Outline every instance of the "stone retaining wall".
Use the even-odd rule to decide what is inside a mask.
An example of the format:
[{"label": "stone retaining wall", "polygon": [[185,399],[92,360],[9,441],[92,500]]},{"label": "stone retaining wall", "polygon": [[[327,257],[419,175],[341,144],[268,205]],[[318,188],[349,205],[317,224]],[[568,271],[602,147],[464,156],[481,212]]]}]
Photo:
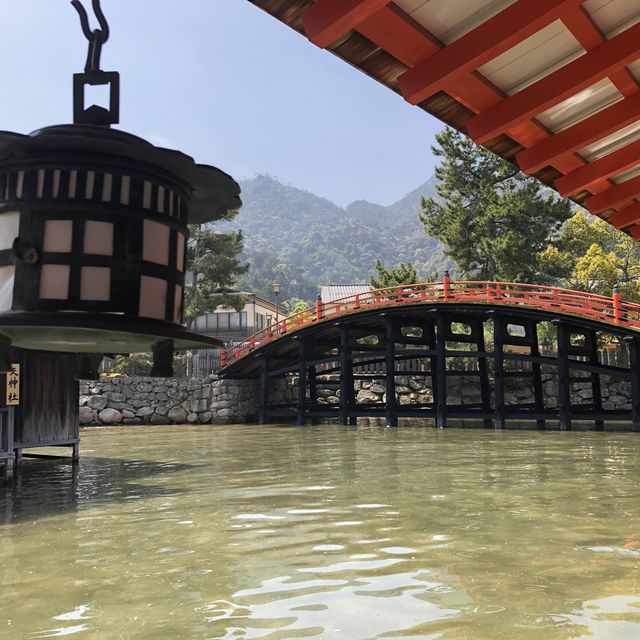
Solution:
[{"label": "stone retaining wall", "polygon": [[[229,380],[178,378],[165,379],[161,378],[115,376],[80,382],[80,425],[121,424],[248,423],[257,421],[259,390],[259,380]],[[396,376],[397,404],[430,403],[433,399],[430,376]],[[463,375],[447,377],[448,404],[471,404],[480,402],[479,376]],[[602,377],[602,397],[604,409],[631,410],[630,384]],[[357,404],[370,403],[384,403],[386,394],[384,380],[379,377],[355,380],[356,400]],[[270,404],[294,404],[297,399],[297,377],[270,380],[269,393]],[[508,377],[505,382],[505,404],[534,403],[531,381]],[[319,404],[338,405],[340,401],[340,384],[338,375],[318,376],[317,384]],[[558,392],[554,371],[543,369],[543,387],[545,406],[552,409],[558,407]],[[572,382],[572,404],[578,404],[591,401],[591,382],[586,376],[583,381]]]}]

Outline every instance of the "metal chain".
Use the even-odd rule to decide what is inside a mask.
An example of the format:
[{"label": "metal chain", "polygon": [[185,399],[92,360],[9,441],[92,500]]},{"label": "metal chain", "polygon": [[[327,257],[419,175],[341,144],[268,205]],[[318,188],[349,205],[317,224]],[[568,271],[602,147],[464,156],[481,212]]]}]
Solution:
[{"label": "metal chain", "polygon": [[87,13],[80,0],[71,0],[71,4],[75,8],[79,15],[82,30],[89,43],[87,59],[85,66],[85,72],[95,72],[100,71],[100,60],[102,45],[109,39],[109,27],[105,17],[100,6],[100,0],[92,0],[92,7],[98,21],[100,28],[91,31]]}]

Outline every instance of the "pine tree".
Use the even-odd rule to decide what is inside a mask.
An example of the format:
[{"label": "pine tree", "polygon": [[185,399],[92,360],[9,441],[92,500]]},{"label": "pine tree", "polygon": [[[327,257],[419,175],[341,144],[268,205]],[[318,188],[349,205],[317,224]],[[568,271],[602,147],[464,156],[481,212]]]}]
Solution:
[{"label": "pine tree", "polygon": [[527,177],[510,164],[487,150],[478,146],[459,132],[448,127],[436,136],[437,145],[432,152],[443,159],[436,169],[438,198],[423,198],[420,217],[428,234],[436,237],[445,245],[447,255],[453,259],[464,276],[472,275],[480,279],[532,282],[537,279],[538,253],[544,250],[557,234],[562,224],[571,214],[571,206],[569,202],[547,193],[537,180]]},{"label": "pine tree", "polygon": [[232,307],[237,309],[242,307],[244,303],[242,296],[220,293],[221,289],[229,288],[235,285],[236,279],[247,271],[249,266],[240,262],[239,255],[243,248],[243,238],[240,231],[233,231],[229,233],[216,233],[210,225],[190,225],[190,238],[187,245],[187,268],[189,273],[185,287],[184,315],[187,326],[191,326],[197,317],[213,311],[220,305]]},{"label": "pine tree", "polygon": [[370,284],[373,289],[379,289],[406,284],[414,284],[418,282],[418,277],[415,267],[410,263],[406,264],[402,263],[394,269],[386,269],[382,264],[380,260],[376,260],[375,264],[376,274],[370,277]]}]

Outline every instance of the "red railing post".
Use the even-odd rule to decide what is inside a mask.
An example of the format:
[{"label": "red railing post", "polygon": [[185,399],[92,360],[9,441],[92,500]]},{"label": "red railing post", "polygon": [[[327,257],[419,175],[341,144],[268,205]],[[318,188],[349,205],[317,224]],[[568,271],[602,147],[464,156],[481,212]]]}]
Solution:
[{"label": "red railing post", "polygon": [[221,368],[225,368],[227,361],[227,353],[225,348],[220,349],[220,364]]},{"label": "red railing post", "polygon": [[445,301],[451,297],[451,284],[450,275],[447,269],[443,275],[443,281],[442,279],[443,289],[443,293]]},{"label": "red railing post", "polygon": [[358,294],[355,295],[355,300],[354,307],[355,309],[359,309],[360,307],[360,295]]},{"label": "red railing post", "polygon": [[316,321],[318,321],[322,319],[323,315],[323,304],[322,299],[320,294],[318,294],[316,300],[315,312],[316,316]]},{"label": "red railing post", "polygon": [[612,297],[613,313],[614,324],[620,324],[622,318],[621,305],[621,295],[619,287],[616,285],[613,289]]}]

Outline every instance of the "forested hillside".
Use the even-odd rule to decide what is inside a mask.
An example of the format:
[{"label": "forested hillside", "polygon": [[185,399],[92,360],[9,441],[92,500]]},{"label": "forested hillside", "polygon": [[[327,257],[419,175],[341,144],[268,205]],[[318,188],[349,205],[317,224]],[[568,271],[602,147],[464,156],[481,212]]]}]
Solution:
[{"label": "forested hillside", "polygon": [[344,208],[308,192],[282,184],[271,177],[263,175],[241,183],[243,207],[233,222],[215,226],[220,229],[241,228],[245,238],[244,259],[251,264],[250,270],[238,284],[239,288],[254,291],[260,295],[272,297],[271,284],[276,281],[282,284],[282,299],[296,297],[313,301],[321,284],[366,282],[374,270],[375,259],[380,259],[385,266],[393,267],[402,262],[413,262],[421,276],[445,269],[448,262],[436,240],[427,236],[418,218],[421,196],[434,195],[434,186],[431,180],[392,205],[385,207],[365,201],[357,201]]}]

